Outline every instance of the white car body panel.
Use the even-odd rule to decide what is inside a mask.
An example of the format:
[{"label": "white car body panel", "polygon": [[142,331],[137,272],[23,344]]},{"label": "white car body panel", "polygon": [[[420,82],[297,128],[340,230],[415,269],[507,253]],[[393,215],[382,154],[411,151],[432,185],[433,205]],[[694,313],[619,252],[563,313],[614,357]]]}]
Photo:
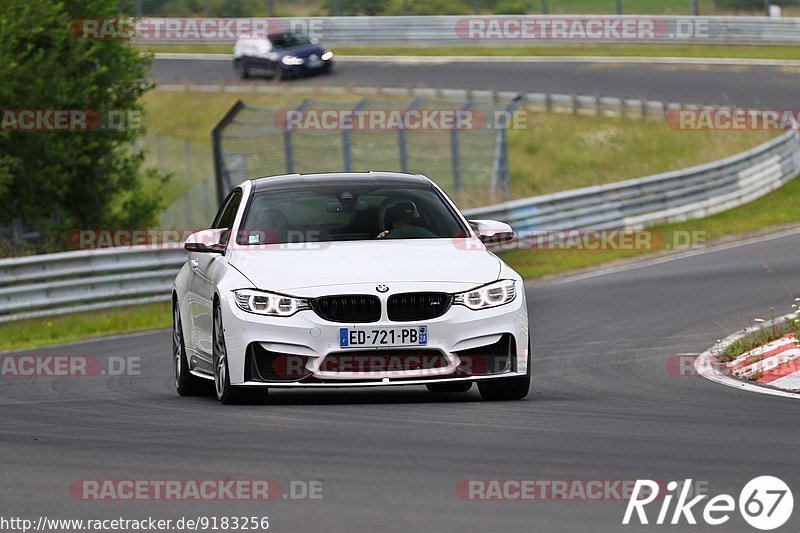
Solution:
[{"label": "white car body panel", "polygon": [[[254,189],[253,181],[240,184],[242,197],[225,254],[190,252],[188,260],[175,279],[174,293],[180,312],[187,357],[192,374],[211,379],[213,308],[215,298],[220,301],[231,384],[258,387],[313,387],[406,385],[525,376],[529,371],[528,313],[523,281],[520,276],[487,250],[471,229],[468,239],[412,239],[351,241],[270,245],[252,249],[235,243],[247,202]],[[344,372],[327,373],[319,369],[320,363],[327,355],[344,352],[338,342],[341,328],[365,326],[326,320],[310,309],[300,311],[289,317],[267,316],[245,311],[238,307],[233,292],[240,289],[255,289],[276,292],[302,298],[354,294],[375,295],[381,300],[381,319],[367,325],[375,328],[424,325],[428,327],[428,344],[423,348],[440,351],[449,361],[445,369],[408,371],[400,375],[392,371],[355,375]],[[474,311],[462,305],[453,305],[440,317],[418,321],[390,321],[387,315],[387,301],[392,295],[413,292],[459,293],[502,279],[513,280],[517,297],[508,304]],[[246,350],[251,344],[272,352],[305,358],[315,381],[283,382],[246,381]],[[506,335],[511,335],[517,350],[509,357],[513,367],[501,374],[452,377],[452,370],[461,363],[456,352],[494,344]],[[468,228],[467,221],[442,191],[426,178],[420,177],[439,191]],[[387,353],[402,353],[405,348],[393,347],[380,349]],[[387,292],[375,291],[378,284],[387,285]],[[360,174],[367,179],[385,174]]]},{"label": "white car body panel", "polygon": [[[238,249],[231,252],[230,264],[247,275],[256,287],[266,287],[279,292],[294,291],[308,287],[338,285],[358,280],[369,283],[410,282],[459,282],[474,285],[484,283],[488,279],[497,279],[500,269],[500,260],[491,254],[466,250],[447,239],[410,239],[406,240],[369,242],[369,247],[362,241],[330,242],[269,245],[253,251]],[[319,268],[322,263],[327,268]]]}]

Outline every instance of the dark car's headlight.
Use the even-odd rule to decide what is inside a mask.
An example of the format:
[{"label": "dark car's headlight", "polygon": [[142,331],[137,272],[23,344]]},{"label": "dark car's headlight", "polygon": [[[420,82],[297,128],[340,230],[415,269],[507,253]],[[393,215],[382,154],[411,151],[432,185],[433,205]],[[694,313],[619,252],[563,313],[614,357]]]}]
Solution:
[{"label": "dark car's headlight", "polygon": [[236,303],[239,308],[248,312],[261,315],[286,317],[294,315],[298,311],[310,309],[310,305],[307,299],[297,298],[268,292],[243,289],[234,291]]},{"label": "dark car's headlight", "polygon": [[335,56],[334,55],[331,51],[327,50],[321,55],[321,59],[324,61],[327,61],[333,58]]},{"label": "dark car's headlight", "polygon": [[512,302],[516,297],[516,289],[514,280],[501,280],[471,290],[456,294],[453,301],[454,305],[463,305],[471,309],[476,310],[495,307]]}]

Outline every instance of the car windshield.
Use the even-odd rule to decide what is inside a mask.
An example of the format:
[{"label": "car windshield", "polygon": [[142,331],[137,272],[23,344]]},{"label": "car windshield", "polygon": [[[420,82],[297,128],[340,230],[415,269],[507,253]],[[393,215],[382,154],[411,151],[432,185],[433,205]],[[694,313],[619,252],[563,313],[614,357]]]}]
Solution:
[{"label": "car windshield", "polygon": [[391,239],[421,239],[465,237],[468,232],[454,211],[437,190],[427,185],[403,186],[325,185],[309,185],[288,189],[257,191],[251,199],[236,240],[240,245]]},{"label": "car windshield", "polygon": [[280,49],[303,45],[310,44],[310,38],[301,34],[287,34],[289,33],[270,37],[270,41],[276,49]]}]

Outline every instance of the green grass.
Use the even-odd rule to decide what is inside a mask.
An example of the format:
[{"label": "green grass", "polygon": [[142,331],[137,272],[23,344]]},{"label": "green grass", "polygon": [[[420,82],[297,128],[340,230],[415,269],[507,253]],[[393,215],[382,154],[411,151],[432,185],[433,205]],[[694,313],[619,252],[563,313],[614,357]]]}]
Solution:
[{"label": "green grass", "polygon": [[[677,131],[669,128],[659,121],[628,120],[610,117],[575,116],[570,114],[527,112],[524,129],[509,130],[510,169],[512,176],[512,198],[518,198],[628,179],[709,162],[744,151],[774,136],[772,132],[755,132]],[[351,94],[303,95],[286,93],[252,94],[169,92],[152,91],[145,96],[145,124],[150,134],[159,133],[172,139],[193,141],[200,146],[210,146],[210,131],[238,97],[253,105],[292,106],[309,97],[329,102],[354,102],[363,97]],[[409,148],[425,158],[426,168],[420,170],[446,186],[449,179],[441,154],[448,153],[449,144],[421,146],[414,135],[409,135]],[[485,205],[490,200],[482,189],[455,196],[461,208]],[[353,133],[354,162],[367,155],[358,153],[359,136],[364,133]],[[183,153],[179,150],[171,152],[178,160],[169,164],[170,168],[180,169]],[[391,150],[395,150],[396,138],[392,135],[387,135]],[[461,137],[467,147],[471,138],[465,133]],[[373,142],[381,135],[367,134]],[[319,135],[313,132],[302,134],[308,136]],[[339,160],[332,153],[329,160]]]},{"label": "green grass", "polygon": [[[730,239],[775,226],[783,226],[800,222],[800,179],[795,179],[781,188],[751,203],[705,218],[674,224],[656,226],[649,229],[663,235],[665,243],[675,248],[680,239],[693,232],[698,236],[698,244],[706,244],[723,239]],[[578,269],[584,269],[615,260],[644,257],[657,251],[587,251],[565,250],[515,250],[501,254],[504,260],[524,277],[530,279]]]},{"label": "green grass", "polygon": [[741,152],[773,137],[773,132],[681,131],[670,129],[661,121],[624,120],[610,117],[578,116],[549,113],[529,114],[528,130],[509,130],[509,157],[513,198],[518,198],[619,181],[692,166],[717,160]]},{"label": "green grass", "polygon": [[722,362],[729,362],[735,359],[741,355],[778,338],[789,331],[784,324],[779,327],[773,333],[773,329],[766,329],[749,333],[728,346],[718,358]]},{"label": "green grass", "polygon": [[0,325],[0,351],[39,347],[76,341],[94,337],[136,332],[169,327],[172,319],[171,306],[169,302],[163,302],[71,314],[57,317],[29,319]]},{"label": "green grass", "polygon": [[[718,356],[718,360],[722,362],[729,362],[735,359],[741,355],[763,345],[773,341],[789,333],[794,334],[796,338],[800,338],[800,320],[789,319],[784,322],[770,326],[766,326],[761,329],[748,333],[725,348],[725,350]],[[774,316],[774,307],[771,311]]]},{"label": "green grass", "polygon": [[[708,45],[608,44],[576,44],[572,45],[552,44],[522,45],[516,46],[451,46],[416,47],[398,46],[349,47],[335,47],[334,51],[338,56],[358,55],[373,56],[377,55],[398,56],[541,56],[555,57],[560,56],[659,57],[767,59],[786,60],[800,59],[800,46]],[[138,45],[143,51],[152,52],[231,54],[232,45],[210,44],[160,44],[158,45]]]}]

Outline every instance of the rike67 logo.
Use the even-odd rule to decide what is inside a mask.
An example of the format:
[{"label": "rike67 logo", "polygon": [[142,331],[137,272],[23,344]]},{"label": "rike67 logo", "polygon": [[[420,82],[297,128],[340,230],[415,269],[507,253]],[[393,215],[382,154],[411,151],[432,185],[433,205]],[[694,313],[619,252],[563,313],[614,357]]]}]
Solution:
[{"label": "rike67 logo", "polygon": [[[709,496],[705,494],[691,495],[692,480],[686,480],[682,485],[675,481],[668,482],[666,495],[660,498],[659,485],[655,480],[637,480],[627,506],[622,524],[626,525],[638,523],[644,525],[685,524],[696,525],[699,517],[705,524],[716,526],[722,525],[729,521],[737,507],[743,519],[751,526],[760,530],[773,530],[785,524],[791,516],[794,503],[791,490],[781,479],[771,476],[760,476],[749,481],[739,494],[738,501],[728,494],[720,494],[705,501]],[[662,501],[654,522],[652,512],[649,516],[645,507],[658,499]]]}]

